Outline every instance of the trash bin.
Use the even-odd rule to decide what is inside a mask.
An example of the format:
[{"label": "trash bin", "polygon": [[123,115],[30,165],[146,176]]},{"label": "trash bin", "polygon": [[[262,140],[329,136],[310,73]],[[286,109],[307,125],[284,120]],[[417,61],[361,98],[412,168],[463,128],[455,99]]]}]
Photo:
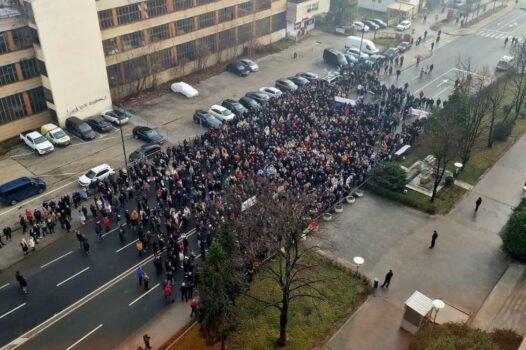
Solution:
[{"label": "trash bin", "polygon": [[379,281],[378,278],[374,278],[373,283],[373,289],[378,289],[379,285]]}]

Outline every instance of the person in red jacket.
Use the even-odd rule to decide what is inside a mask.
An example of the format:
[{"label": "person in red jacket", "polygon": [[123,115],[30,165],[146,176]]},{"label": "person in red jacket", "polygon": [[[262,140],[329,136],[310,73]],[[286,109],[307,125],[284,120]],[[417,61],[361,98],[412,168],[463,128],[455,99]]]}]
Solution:
[{"label": "person in red jacket", "polygon": [[194,317],[192,316],[196,315],[197,305],[198,307],[198,302],[194,298],[191,302],[190,306],[191,308],[191,312],[190,317]]},{"label": "person in red jacket", "polygon": [[172,289],[170,283],[166,283],[164,287],[165,301],[168,302],[173,302],[172,291]]},{"label": "person in red jacket", "polygon": [[110,221],[109,217],[105,216],[102,221],[102,223],[105,228],[105,232],[108,232],[110,228]]}]

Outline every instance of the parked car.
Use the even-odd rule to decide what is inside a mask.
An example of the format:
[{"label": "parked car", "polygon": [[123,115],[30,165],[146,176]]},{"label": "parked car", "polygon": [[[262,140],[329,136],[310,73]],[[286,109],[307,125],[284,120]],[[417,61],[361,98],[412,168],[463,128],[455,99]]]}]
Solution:
[{"label": "parked car", "polygon": [[496,71],[507,71],[513,69],[515,65],[515,58],[512,56],[505,55],[499,60],[496,66]]},{"label": "parked car", "polygon": [[376,23],[374,21],[368,20],[366,20],[362,22],[372,30],[375,31],[380,29],[380,26]]},{"label": "parked car", "polygon": [[312,82],[313,81],[315,81],[319,79],[319,77],[317,74],[310,72],[300,72],[302,73],[297,73],[296,76],[299,76],[307,79]]},{"label": "parked car", "polygon": [[118,110],[109,110],[102,113],[102,117],[108,121],[115,125],[121,125],[125,124],[129,121],[129,117],[125,113]]},{"label": "parked car", "polygon": [[383,29],[388,27],[387,22],[386,24],[383,20],[379,19],[372,19],[371,21],[375,23],[381,28]]},{"label": "parked car", "polygon": [[95,138],[97,134],[93,130],[89,124],[82,120],[77,117],[71,117],[66,119],[66,127],[69,132],[74,135],[84,140],[91,140]]},{"label": "parked car", "polygon": [[390,60],[395,57],[399,54],[399,49],[397,48],[388,48],[381,54],[388,60]]},{"label": "parked car", "polygon": [[250,71],[249,69],[242,64],[240,63],[229,63],[227,66],[227,71],[237,75],[241,77],[246,77],[249,75]]},{"label": "parked car", "polygon": [[291,81],[287,79],[277,79],[274,86],[282,91],[294,91],[298,89],[298,86]]},{"label": "parked car", "polygon": [[404,41],[397,46],[397,49],[398,47],[400,53],[402,53],[408,51],[411,47],[412,46],[410,42]]},{"label": "parked car", "polygon": [[109,132],[114,129],[113,128],[113,127],[110,122],[109,122],[102,117],[100,116],[95,116],[97,117],[92,117],[86,120],[87,124],[91,126],[93,130],[97,131],[99,133],[105,133]]},{"label": "parked car", "polygon": [[271,98],[269,94],[261,92],[247,92],[245,96],[250,98],[254,100],[259,104],[261,104],[270,100]]},{"label": "parked car", "polygon": [[253,61],[249,59],[241,59],[240,62],[241,64],[250,70],[250,72],[255,72],[259,71],[259,66]]},{"label": "parked car", "polygon": [[351,65],[351,66],[356,64],[360,61],[359,60],[357,56],[358,55],[354,55],[350,53],[345,53],[344,55],[349,65]]},{"label": "parked car", "polygon": [[196,110],[193,116],[193,119],[194,123],[199,124],[199,125],[211,128],[218,128],[222,125],[221,121],[210,114],[203,110]]},{"label": "parked car", "polygon": [[243,116],[248,110],[247,108],[238,102],[232,99],[227,99],[222,102],[222,106],[228,109],[238,116]]},{"label": "parked car", "polygon": [[343,53],[331,48],[328,48],[324,50],[323,57],[324,62],[333,66],[337,67],[341,67],[347,65],[347,61]]},{"label": "parked car", "polygon": [[365,64],[369,66],[370,68],[374,68],[382,64],[385,59],[386,58],[382,55],[371,55],[370,57],[365,60]]},{"label": "parked car", "polygon": [[131,162],[135,162],[142,159],[147,158],[161,151],[161,146],[158,144],[154,143],[152,144],[147,144],[143,145],[138,149],[133,152],[129,155],[129,161]]},{"label": "parked car", "polygon": [[51,123],[49,123],[42,126],[40,131],[43,136],[55,146],[63,147],[71,144],[71,138],[59,127]]},{"label": "parked car", "polygon": [[403,20],[396,26],[396,30],[400,31],[404,31],[410,28],[412,24],[411,21],[407,20]]},{"label": "parked car", "polygon": [[184,82],[176,82],[171,85],[171,89],[174,93],[178,93],[188,98],[192,98],[198,96],[198,90],[197,90],[190,85]]},{"label": "parked car", "polygon": [[0,185],[0,201],[5,205],[13,205],[26,199],[36,194],[39,194],[45,191],[46,187],[46,182],[40,178],[21,177]]},{"label": "parked car", "polygon": [[360,53],[360,49],[355,47],[352,47],[347,50],[347,53],[353,54],[356,58],[359,58],[364,60],[368,58],[370,56],[362,50]]},{"label": "parked car", "polygon": [[214,117],[221,121],[227,121],[231,120],[235,118],[235,114],[231,111],[224,107],[219,105],[214,105],[209,108],[208,113],[212,115]]},{"label": "parked car", "polygon": [[292,76],[294,77],[290,77],[287,79],[291,81],[299,87],[304,86],[309,84],[311,82],[307,79],[302,77],[296,76]]},{"label": "parked car", "polygon": [[79,177],[78,181],[79,185],[83,187],[87,187],[96,182],[101,181],[105,179],[109,176],[115,173],[113,169],[107,164],[102,164],[93,168],[88,171],[83,175]]},{"label": "parked car", "polygon": [[272,97],[278,97],[282,95],[282,91],[274,87],[263,87],[258,90],[271,96]]},{"label": "parked car", "polygon": [[54,148],[53,144],[46,139],[42,134],[37,131],[29,131],[31,132],[21,133],[19,138],[22,139],[26,145],[34,151],[39,155],[43,155],[52,152]]},{"label": "parked car", "polygon": [[368,32],[370,29],[367,25],[362,22],[358,21],[355,21],[351,26],[353,29],[362,32]]},{"label": "parked car", "polygon": [[245,96],[244,96],[239,99],[239,102],[248,109],[250,110],[258,108],[260,105],[257,101],[249,97]]},{"label": "parked car", "polygon": [[166,141],[164,137],[161,135],[155,130],[149,127],[143,126],[138,126],[133,129],[132,133],[135,139],[139,139],[148,143],[151,143],[162,144]]}]

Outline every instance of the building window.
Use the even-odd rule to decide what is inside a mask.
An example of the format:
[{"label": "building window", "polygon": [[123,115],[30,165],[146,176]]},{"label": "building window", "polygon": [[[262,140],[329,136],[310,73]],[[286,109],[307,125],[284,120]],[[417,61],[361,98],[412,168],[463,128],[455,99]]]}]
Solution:
[{"label": "building window", "polygon": [[122,84],[121,74],[120,69],[120,64],[116,64],[107,67],[107,73],[109,81],[110,86],[117,86]]},{"label": "building window", "polygon": [[256,37],[260,37],[266,35],[270,33],[270,17],[267,17],[256,21]]},{"label": "building window", "polygon": [[37,60],[37,68],[40,74],[46,76],[47,76],[47,70],[44,62],[38,59]]},{"label": "building window", "polygon": [[123,24],[132,23],[140,20],[141,18],[140,5],[141,7],[140,2],[136,4],[128,5],[117,8],[117,12],[118,22],[119,24]]},{"label": "building window", "polygon": [[194,19],[195,18],[191,17],[189,18],[183,19],[176,22],[176,27],[177,35],[180,35],[191,32],[195,30],[194,23]]},{"label": "building window", "polygon": [[167,13],[167,11],[166,0],[148,0],[146,3],[147,7],[148,17],[154,17],[163,15]]},{"label": "building window", "polygon": [[125,82],[131,82],[136,81],[145,77],[149,75],[150,70],[148,65],[147,56],[141,56],[132,59],[123,63],[124,69],[124,78]]},{"label": "building window", "polygon": [[25,49],[31,47],[33,42],[32,39],[32,33],[30,28],[28,27],[24,27],[12,30],[13,39],[15,46],[17,50]]},{"label": "building window", "polygon": [[112,38],[103,41],[103,47],[105,55],[108,56],[114,55],[119,53],[119,51],[116,42],[116,38]]},{"label": "building window", "polygon": [[25,13],[28,19],[32,21],[30,22],[35,22],[34,18],[34,14],[31,3],[24,1],[24,7]]},{"label": "building window", "polygon": [[231,29],[226,30],[219,33],[219,43],[218,41],[219,50],[223,50],[225,49],[236,45],[236,41],[235,28],[231,28]]},{"label": "building window", "polygon": [[252,1],[247,1],[249,2],[242,3],[238,5],[239,7],[239,12],[238,10],[239,16],[240,17],[241,17],[249,15],[253,13],[253,8]]},{"label": "building window", "polygon": [[214,2],[216,0],[197,0],[197,4],[198,6]]},{"label": "building window", "polygon": [[46,101],[51,103],[54,104],[53,95],[52,97],[52,92],[48,89],[44,87],[43,88],[44,96]]},{"label": "building window", "polygon": [[176,65],[172,57],[171,52],[172,48],[168,48],[154,53],[150,54],[150,65],[152,69],[153,73],[157,73],[166,70]]},{"label": "building window", "polygon": [[180,64],[183,64],[187,62],[192,61],[196,59],[196,48],[195,41],[191,41],[191,42],[184,43],[179,45],[177,45],[177,59]]},{"label": "building window", "polygon": [[38,69],[37,64],[37,60],[33,58],[33,59],[24,60],[20,62],[20,64],[22,72],[24,79],[30,79],[40,75]]},{"label": "building window", "polygon": [[29,97],[31,107],[33,114],[36,114],[44,111],[47,110],[47,106],[46,101],[44,94],[43,88],[39,87],[31,90],[28,90],[27,93]]},{"label": "building window", "polygon": [[252,23],[249,23],[238,27],[238,43],[240,44],[248,42],[252,39]]},{"label": "building window", "polygon": [[197,48],[198,50],[197,55],[201,57],[208,55],[217,51],[216,46],[216,36],[217,35],[214,34],[198,39]]},{"label": "building window", "polygon": [[6,85],[11,84],[18,81],[18,78],[15,66],[14,64],[11,64],[0,67],[0,85]]},{"label": "building window", "polygon": [[261,11],[266,10],[271,8],[271,0],[256,0],[256,11]]},{"label": "building window", "polygon": [[32,40],[32,42],[37,44],[40,45],[39,35],[37,30],[33,28],[30,28]]},{"label": "building window", "polygon": [[0,35],[0,54],[3,54],[9,52],[9,50],[7,42],[7,32],[1,32]]},{"label": "building window", "polygon": [[173,0],[174,7],[176,11],[187,9],[193,6],[193,4],[192,0]]},{"label": "building window", "polygon": [[199,27],[200,29],[212,26],[215,24],[215,12],[209,12],[198,16]]},{"label": "building window", "polygon": [[169,29],[168,24],[164,24],[164,25],[157,26],[149,29],[149,33],[150,39],[151,42],[155,42],[163,40],[169,38]]},{"label": "building window", "polygon": [[223,8],[219,10],[218,19],[219,17],[219,23],[221,23],[233,20],[234,18],[235,10],[234,6],[230,6],[230,7]]},{"label": "building window", "polygon": [[0,99],[0,124],[3,124],[11,122],[21,118],[27,115],[24,102],[23,97],[21,93],[9,96]]},{"label": "building window", "polygon": [[286,12],[282,12],[273,16],[272,23],[272,30],[273,32],[281,30],[286,28]]},{"label": "building window", "polygon": [[98,12],[98,16],[100,28],[103,29],[109,28],[114,26],[112,15],[112,11],[110,10],[104,10]]},{"label": "building window", "polygon": [[135,32],[121,36],[121,41],[123,50],[125,51],[134,49],[139,47],[144,46],[145,41],[144,40],[144,32],[142,31],[137,31],[139,32]]}]

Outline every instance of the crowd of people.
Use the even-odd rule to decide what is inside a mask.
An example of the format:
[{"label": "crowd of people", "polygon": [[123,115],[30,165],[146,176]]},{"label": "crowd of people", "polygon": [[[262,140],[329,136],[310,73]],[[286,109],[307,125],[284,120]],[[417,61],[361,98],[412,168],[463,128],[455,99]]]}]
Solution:
[{"label": "crowd of people", "polygon": [[[233,198],[240,203],[261,191],[260,182],[269,179],[285,189],[315,194],[319,201],[313,205],[312,216],[320,214],[351,193],[355,187],[363,183],[379,161],[389,159],[398,148],[415,140],[422,125],[419,120],[408,120],[409,108],[422,106],[423,97],[410,95],[407,84],[401,87],[387,86],[380,82],[374,70],[344,69],[334,81],[316,80],[294,92],[288,92],[279,97],[272,99],[261,107],[179,145],[170,146],[147,161],[141,160],[87,189],[63,197],[57,202],[44,202],[42,208],[26,211],[19,219],[24,233],[29,232],[29,239],[22,238],[21,244],[24,254],[33,249],[40,239],[54,232],[57,224],[68,233],[71,229],[72,212],[78,211],[81,224],[90,219],[95,221],[95,236],[98,241],[114,226],[123,245],[131,234],[137,239],[136,248],[139,255],[151,250],[154,255],[153,261],[157,275],[162,279],[166,300],[173,301],[176,271],[180,270],[185,277],[179,289],[183,300],[193,299],[193,290],[198,283],[196,271],[196,258],[206,259],[206,250],[213,240],[216,229],[227,215],[232,215],[232,208],[226,199]],[[89,253],[89,236],[76,230],[80,248]],[[191,228],[195,228],[197,246],[191,247],[187,235]],[[147,290],[149,277],[141,270],[137,272],[140,282]],[[343,97],[346,102],[335,101],[335,96]]]}]

